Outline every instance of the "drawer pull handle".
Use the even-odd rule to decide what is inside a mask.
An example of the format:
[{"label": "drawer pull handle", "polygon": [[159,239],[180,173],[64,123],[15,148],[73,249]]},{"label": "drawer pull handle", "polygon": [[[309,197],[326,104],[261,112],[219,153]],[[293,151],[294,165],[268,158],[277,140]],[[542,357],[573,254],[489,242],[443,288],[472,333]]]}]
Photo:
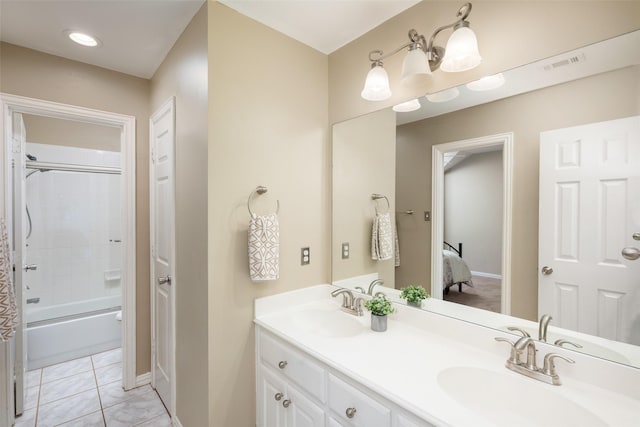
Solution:
[{"label": "drawer pull handle", "polygon": [[292,402],[290,401],[292,400],[287,399],[283,401],[283,406],[286,408],[288,408]]},{"label": "drawer pull handle", "polygon": [[284,394],[279,392],[277,393],[276,393],[274,397],[276,401],[280,401],[282,399],[283,395]]},{"label": "drawer pull handle", "polygon": [[287,361],[281,361],[278,363],[278,367],[281,369],[284,369],[287,365],[288,364]]},{"label": "drawer pull handle", "polygon": [[356,408],[351,407],[346,409],[346,414],[347,418],[353,418],[355,416],[356,412]]}]

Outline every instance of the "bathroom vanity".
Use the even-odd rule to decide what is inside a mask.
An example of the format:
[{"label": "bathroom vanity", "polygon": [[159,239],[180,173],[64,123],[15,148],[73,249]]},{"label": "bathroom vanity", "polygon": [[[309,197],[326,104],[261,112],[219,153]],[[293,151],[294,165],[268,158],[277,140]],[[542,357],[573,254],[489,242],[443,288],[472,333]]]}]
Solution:
[{"label": "bathroom vanity", "polygon": [[505,369],[505,363],[510,354],[509,345],[495,341],[496,337],[514,340],[512,335],[445,316],[396,304],[396,313],[390,317],[388,332],[380,333],[371,331],[369,314],[360,317],[340,311],[341,299],[329,296],[336,286],[320,285],[255,300],[257,398],[257,423],[258,427],[355,426],[372,427],[473,426],[633,426],[640,418],[640,370],[577,353],[572,353],[544,343],[536,343],[538,366],[542,365],[543,356],[552,351],[575,360],[575,365],[557,361],[557,369],[562,385],[553,386]]}]

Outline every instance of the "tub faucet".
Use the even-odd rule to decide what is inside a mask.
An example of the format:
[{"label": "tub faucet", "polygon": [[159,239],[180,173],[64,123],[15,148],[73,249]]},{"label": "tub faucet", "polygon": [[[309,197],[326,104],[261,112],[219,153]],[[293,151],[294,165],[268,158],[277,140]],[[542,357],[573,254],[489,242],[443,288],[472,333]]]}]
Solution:
[{"label": "tub faucet", "polygon": [[549,315],[545,314],[541,316],[539,323],[539,340],[545,342],[547,341],[547,333],[548,325],[552,319],[553,318]]}]

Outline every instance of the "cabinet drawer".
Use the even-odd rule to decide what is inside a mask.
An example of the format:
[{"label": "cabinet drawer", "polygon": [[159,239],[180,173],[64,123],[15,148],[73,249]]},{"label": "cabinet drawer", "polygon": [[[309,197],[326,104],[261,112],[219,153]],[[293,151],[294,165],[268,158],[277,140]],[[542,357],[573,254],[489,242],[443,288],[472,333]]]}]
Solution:
[{"label": "cabinet drawer", "polygon": [[[391,411],[376,401],[365,394],[334,376],[330,374],[328,382],[329,407],[339,421],[349,426],[368,427],[391,427]],[[353,416],[348,417],[348,412]]]},{"label": "cabinet drawer", "polygon": [[260,352],[263,363],[281,373],[296,384],[310,395],[316,398],[322,403],[326,403],[325,390],[325,373],[323,369],[309,358],[289,346],[278,341],[272,337],[262,332],[260,335]]}]

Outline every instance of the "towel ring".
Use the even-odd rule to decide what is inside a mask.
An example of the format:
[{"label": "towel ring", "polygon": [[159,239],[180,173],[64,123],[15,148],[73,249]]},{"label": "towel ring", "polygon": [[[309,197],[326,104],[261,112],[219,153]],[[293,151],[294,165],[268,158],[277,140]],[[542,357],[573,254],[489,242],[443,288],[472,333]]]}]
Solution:
[{"label": "towel ring", "polygon": [[[261,186],[257,186],[256,189],[251,192],[248,198],[247,204],[248,210],[251,216],[253,217],[254,213],[252,212],[250,203],[253,196],[256,192],[258,195],[262,195],[268,191],[267,187]],[[279,200],[277,200],[277,203],[276,214],[278,214],[280,205],[279,204]]]},{"label": "towel ring", "polygon": [[[384,195],[376,193],[373,193],[371,196],[372,200],[376,201],[380,199],[385,199],[385,200],[387,203],[387,210],[385,213],[390,211],[390,203],[388,198]],[[378,212],[377,205],[376,207],[376,212]]]}]

